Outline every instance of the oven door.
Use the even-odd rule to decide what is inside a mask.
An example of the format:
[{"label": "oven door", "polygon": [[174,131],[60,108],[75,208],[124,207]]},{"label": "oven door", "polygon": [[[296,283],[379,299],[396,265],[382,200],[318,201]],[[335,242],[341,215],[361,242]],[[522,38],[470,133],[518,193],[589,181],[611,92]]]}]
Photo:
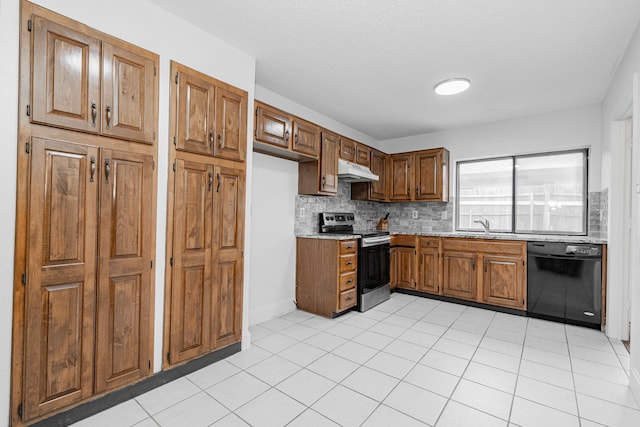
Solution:
[{"label": "oven door", "polygon": [[389,270],[390,262],[390,245],[387,243],[359,248],[358,257],[358,274],[357,278],[359,293],[365,294],[381,286],[388,285],[390,281],[390,274]]}]

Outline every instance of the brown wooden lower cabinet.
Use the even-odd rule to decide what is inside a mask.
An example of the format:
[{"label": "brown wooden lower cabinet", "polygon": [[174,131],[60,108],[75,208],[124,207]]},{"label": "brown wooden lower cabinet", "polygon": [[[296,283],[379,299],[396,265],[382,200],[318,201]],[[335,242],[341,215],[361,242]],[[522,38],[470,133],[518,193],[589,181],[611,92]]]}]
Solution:
[{"label": "brown wooden lower cabinet", "polygon": [[151,302],[152,260],[152,197],[153,191],[152,156],[113,150],[41,138],[33,138],[30,151],[29,220],[26,284],[25,396],[23,420],[30,420],[77,402],[95,394],[131,383],[151,374],[152,306]]},{"label": "brown wooden lower cabinet", "polygon": [[476,289],[477,277],[476,267],[477,265],[477,254],[469,252],[461,252],[445,251],[443,255],[443,295],[446,296],[470,300],[477,300],[477,294]]},{"label": "brown wooden lower cabinet", "polygon": [[339,240],[308,238],[297,238],[296,249],[296,302],[299,309],[327,317],[332,317],[357,305],[356,285],[357,273],[357,240]]},{"label": "brown wooden lower cabinet", "polygon": [[217,166],[210,163],[177,159],[173,213],[173,236],[170,305],[170,340],[167,363],[176,364],[241,340],[243,264],[244,170]]},{"label": "brown wooden lower cabinet", "polygon": [[[434,294],[521,310],[526,310],[526,242],[438,237],[417,237],[406,235],[393,235],[392,239],[391,258],[391,285],[399,288]],[[415,238],[416,247],[410,247]]]}]

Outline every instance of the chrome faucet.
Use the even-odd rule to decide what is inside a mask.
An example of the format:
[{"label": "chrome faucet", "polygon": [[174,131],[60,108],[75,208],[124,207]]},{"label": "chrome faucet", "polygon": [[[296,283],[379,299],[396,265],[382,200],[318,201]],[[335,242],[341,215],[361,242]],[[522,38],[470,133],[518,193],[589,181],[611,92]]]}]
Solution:
[{"label": "chrome faucet", "polygon": [[488,219],[486,218],[477,218],[472,222],[481,224],[483,226],[485,234],[486,233],[490,233],[490,223]]}]

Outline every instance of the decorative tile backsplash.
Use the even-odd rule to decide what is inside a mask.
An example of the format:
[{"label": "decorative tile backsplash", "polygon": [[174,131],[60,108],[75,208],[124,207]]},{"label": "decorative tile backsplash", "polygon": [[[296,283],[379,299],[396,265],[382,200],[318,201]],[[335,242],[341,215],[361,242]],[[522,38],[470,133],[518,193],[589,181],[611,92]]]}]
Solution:
[{"label": "decorative tile backsplash", "polygon": [[[318,213],[323,212],[354,212],[356,220],[355,229],[374,229],[379,219],[389,213],[389,228],[394,231],[449,231],[453,231],[453,202],[445,203],[423,202],[401,203],[383,203],[351,200],[351,184],[346,181],[339,181],[337,196],[311,196],[297,195],[295,204],[296,214],[295,235],[309,234],[318,232]],[[413,210],[417,211],[417,219],[412,218]],[[300,216],[301,209],[304,209],[304,216]]]},{"label": "decorative tile backsplash", "polygon": [[[406,231],[411,232],[447,232],[454,231],[454,201],[446,202],[424,202],[390,203],[371,202],[351,200],[351,186],[349,182],[339,181],[338,196],[311,196],[297,195],[295,206],[295,235],[318,233],[318,213],[323,212],[354,212],[356,220],[355,229],[373,229],[380,218],[389,213],[389,229],[398,232]],[[608,228],[608,189],[597,192],[591,192],[589,196],[589,236],[599,238],[607,238]],[[417,218],[412,218],[413,211],[417,211]],[[300,215],[302,208],[305,215]]]}]

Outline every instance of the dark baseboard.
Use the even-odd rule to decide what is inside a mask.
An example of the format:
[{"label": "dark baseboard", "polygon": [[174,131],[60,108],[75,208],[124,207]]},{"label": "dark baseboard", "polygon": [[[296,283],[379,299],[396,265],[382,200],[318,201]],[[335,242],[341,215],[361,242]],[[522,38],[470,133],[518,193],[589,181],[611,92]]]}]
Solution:
[{"label": "dark baseboard", "polygon": [[160,386],[191,373],[234,354],[241,350],[241,343],[236,343],[175,367],[155,374],[136,383],[114,391],[60,413],[30,425],[40,427],[51,427],[55,426],[64,427],[84,419],[136,397]]},{"label": "dark baseboard", "polygon": [[423,297],[431,299],[454,303],[479,308],[488,309],[493,311],[522,316],[527,316],[526,311],[514,309],[481,303],[454,298],[445,296],[426,293],[410,290],[398,288],[395,288],[394,292]]}]

